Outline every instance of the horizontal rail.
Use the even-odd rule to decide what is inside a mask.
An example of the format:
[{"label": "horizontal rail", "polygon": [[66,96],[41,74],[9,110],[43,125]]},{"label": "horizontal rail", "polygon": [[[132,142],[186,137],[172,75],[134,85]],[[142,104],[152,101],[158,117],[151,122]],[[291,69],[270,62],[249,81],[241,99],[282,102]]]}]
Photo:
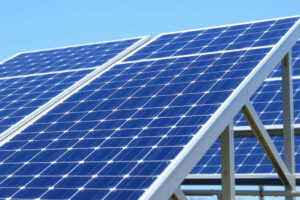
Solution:
[{"label": "horizontal rail", "polygon": [[[300,197],[300,191],[269,191],[251,190],[236,190],[236,195],[241,196],[287,196],[292,197],[290,196],[296,197]],[[182,189],[183,193],[188,196],[207,196],[220,195],[222,194],[222,190],[190,190]]]}]

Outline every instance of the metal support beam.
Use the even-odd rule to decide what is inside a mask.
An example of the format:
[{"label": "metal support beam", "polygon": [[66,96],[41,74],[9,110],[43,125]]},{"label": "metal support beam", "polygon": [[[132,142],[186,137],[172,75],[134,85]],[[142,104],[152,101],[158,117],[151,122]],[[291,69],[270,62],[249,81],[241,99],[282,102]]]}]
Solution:
[{"label": "metal support beam", "polygon": [[294,185],[294,180],[291,174],[279,154],[270,137],[265,129],[254,108],[249,100],[248,100],[246,104],[242,107],[242,112],[247,120],[254,134],[258,140],[266,154],[273,166],[281,180],[286,188],[290,188],[291,189]]},{"label": "metal support beam", "polygon": [[222,200],[234,200],[235,198],[235,180],[234,175],[235,177],[234,170],[234,136],[232,123],[230,123],[225,129],[221,135],[220,137],[221,143],[221,153],[222,183]]},{"label": "metal support beam", "polygon": [[[292,176],[292,178],[294,177],[295,169],[294,143],[294,137],[293,118],[294,120],[293,111],[293,90],[291,62],[291,53],[289,53],[283,58],[282,63],[282,91],[283,121],[283,125],[284,147],[284,160],[286,165]],[[295,180],[293,180],[291,187],[286,189],[291,191],[295,190]],[[295,198],[293,197],[288,197],[287,200],[295,200]]]},{"label": "metal support beam", "polygon": [[[214,195],[221,196],[222,192],[221,190],[200,190],[196,189],[198,190],[183,190],[184,194],[188,196],[212,196]],[[300,197],[300,191],[273,191],[263,190],[262,193],[263,196],[277,196],[296,197]],[[236,190],[236,195],[241,196],[260,196],[261,194],[261,192],[258,190]]]},{"label": "metal support beam", "polygon": [[180,187],[176,189],[176,190],[171,197],[171,200],[187,200],[186,196],[185,195],[182,191]]},{"label": "metal support beam", "polygon": [[259,185],[259,192],[260,190],[259,198],[260,200],[264,200],[263,192],[264,190],[264,186],[263,185]]}]

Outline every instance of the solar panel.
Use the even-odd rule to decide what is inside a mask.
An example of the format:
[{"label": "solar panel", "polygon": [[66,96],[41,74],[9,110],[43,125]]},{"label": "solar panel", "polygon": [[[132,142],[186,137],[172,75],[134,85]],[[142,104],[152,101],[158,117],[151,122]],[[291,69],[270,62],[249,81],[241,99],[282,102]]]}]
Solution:
[{"label": "solar panel", "polygon": [[97,43],[85,45],[81,45],[69,47],[58,48],[54,49],[20,53],[0,64],[0,70],[1,72],[0,77],[5,77],[18,76],[32,74],[36,74],[62,71],[71,70],[90,69],[94,69],[102,65],[114,57],[140,40],[140,38],[136,38],[132,39],[118,40],[114,41]]},{"label": "solar panel", "polygon": [[[275,125],[283,125],[282,110],[281,80],[273,80],[265,81],[255,94],[251,98],[252,102],[264,125],[268,127],[272,128],[272,126],[279,128],[280,127]],[[294,123],[299,125],[300,121],[299,117],[300,115],[299,102],[300,100],[299,95],[300,83],[300,79],[296,78],[297,79],[293,79],[294,95]],[[240,126],[249,126],[246,120],[240,112],[235,119],[235,126],[239,127]]]},{"label": "solar panel", "polygon": [[[293,71],[293,75],[295,76],[299,76],[300,74],[300,41],[296,41],[298,42],[293,46],[292,51],[292,59]],[[269,77],[271,78],[280,77],[281,77],[281,64],[279,64],[274,70]]]},{"label": "solar panel", "polygon": [[[131,51],[145,41],[146,38],[131,39],[109,42],[78,46],[40,51],[21,53],[14,57],[3,62],[0,66],[1,70],[0,79],[0,133],[7,132],[1,135],[2,138],[8,133],[26,122],[36,115],[33,113],[37,113],[53,103],[57,97],[61,98],[62,96],[66,95],[78,87],[84,82],[117,60],[125,54]],[[83,65],[79,68],[70,68],[70,65],[75,66],[80,63],[83,64],[89,64],[88,68]],[[106,58],[106,64],[102,63]],[[92,56],[90,52],[94,52]]]},{"label": "solar panel", "polygon": [[84,70],[82,71],[68,72],[57,74],[50,74],[35,76],[17,78],[5,79],[0,80],[0,131],[1,133],[44,104],[54,97],[79,80],[87,74],[91,72],[91,70]]},{"label": "solar panel", "polygon": [[[282,111],[282,98],[281,69],[281,65],[278,65],[269,78],[257,89],[256,93],[251,96],[251,101],[259,116],[264,125],[269,129],[282,129],[283,120]],[[276,173],[270,162],[266,156],[263,150],[255,137],[242,137],[238,138],[235,138],[235,169],[237,174],[272,174]],[[220,164],[220,142],[217,141],[192,171],[191,174],[220,174],[221,167]],[[300,120],[300,94],[299,96],[300,88],[299,70],[300,40],[295,45],[292,50],[293,59],[292,66],[294,78],[293,79],[294,123],[295,128],[299,128]],[[234,121],[235,130],[244,130],[249,129],[248,123],[241,113],[238,113]],[[296,135],[295,138],[295,145],[296,173],[300,173],[299,156],[300,140],[300,136]],[[273,136],[272,138],[274,143],[283,158],[283,136]]]},{"label": "solar panel", "polygon": [[[126,60],[115,65],[79,90],[1,146],[0,151],[0,198],[83,199],[130,199],[147,198],[164,179],[181,157],[193,144],[196,138],[200,136],[199,130],[203,131],[216,112],[225,107],[224,102],[238,94],[241,83],[246,84],[245,80],[252,80],[248,74],[255,74],[255,70],[259,69],[258,64],[265,59],[267,54],[274,50],[278,40],[285,35],[292,23],[296,22],[299,18],[291,18],[244,24],[240,26],[228,26],[220,28],[225,35],[226,30],[244,29],[245,32],[255,27],[267,27],[266,32],[262,33],[253,41],[246,39],[247,44],[230,41],[226,47],[217,43],[223,41],[223,35],[220,41],[215,38],[211,41],[211,45],[206,44],[211,50],[202,50],[183,54],[169,53],[174,49],[177,53],[182,50],[173,46],[168,53],[159,54],[151,50],[147,56],[143,52],[156,44],[165,46],[172,42],[162,42],[160,38],[172,38],[176,34],[176,40],[187,44],[186,35],[195,35],[195,31],[188,31],[161,35],[130,56]],[[210,34],[217,31],[214,28],[197,31]],[[214,48],[219,45],[224,49]],[[235,48],[229,46],[234,43]]]},{"label": "solar panel", "polygon": [[297,17],[293,18],[266,21],[258,23],[247,23],[236,25],[189,31],[179,32],[171,34],[161,34],[156,40],[127,59],[129,61],[144,59],[153,59],[162,57],[166,57],[186,55],[202,53],[207,53],[221,51],[237,50],[247,48],[267,46],[271,46],[277,43],[287,31],[298,19]]},{"label": "solar panel", "polygon": [[[272,74],[275,76],[268,78],[251,98],[251,100],[262,121],[266,127],[271,128],[281,128],[283,123],[282,114],[282,102],[281,89],[282,91],[281,84],[281,65],[279,64]],[[300,84],[300,80],[298,75],[299,67],[300,66],[298,61],[300,53],[299,49],[300,41],[298,41],[292,50],[293,56],[292,68],[294,76],[293,77],[293,86],[294,92],[293,90],[294,112],[294,123],[297,128],[300,122],[299,103],[300,99],[299,96]],[[243,118],[240,112],[235,119],[235,126],[238,127],[244,126],[248,126],[247,121]]]}]

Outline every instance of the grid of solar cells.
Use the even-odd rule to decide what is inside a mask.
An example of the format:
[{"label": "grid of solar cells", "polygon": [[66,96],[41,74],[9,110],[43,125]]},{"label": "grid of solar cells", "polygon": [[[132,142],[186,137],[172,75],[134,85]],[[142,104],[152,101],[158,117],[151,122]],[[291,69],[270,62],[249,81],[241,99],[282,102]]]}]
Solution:
[{"label": "grid of solar cells", "polygon": [[[271,80],[269,81],[265,81],[262,85],[251,98],[251,101],[264,125],[283,125],[282,112],[281,80]],[[244,137],[242,138],[235,138],[235,161],[236,159],[235,167],[236,173],[275,173],[273,168],[261,147],[256,138],[252,137]],[[206,154],[193,170],[190,174],[221,174],[220,157],[220,144],[218,140]],[[294,124],[300,124],[300,79],[293,79],[294,111]],[[293,66],[293,75],[299,75],[299,69],[300,41],[298,41],[292,50]],[[296,161],[300,160],[300,136],[295,135],[296,172],[300,174],[300,164]],[[273,136],[272,139],[282,157],[283,155],[283,136]],[[248,123],[240,112],[235,118],[234,126],[248,126]],[[269,77],[281,77],[281,64],[272,73]]]},{"label": "grid of solar cells", "polygon": [[[235,172],[239,174],[251,174],[268,173],[272,173],[277,174],[271,164],[258,141],[255,137],[237,137],[234,142],[235,150]],[[220,155],[221,151],[220,146],[220,142],[221,141],[217,140],[207,153],[202,158],[190,174],[221,174]],[[300,136],[296,135],[295,138],[295,157],[296,161],[295,163],[296,173],[300,173]],[[283,142],[283,136],[271,136],[272,140],[282,158],[284,157],[283,151],[284,147]]]},{"label": "grid of solar cells", "polygon": [[92,68],[100,66],[123,51],[124,50],[132,45],[141,38],[132,39],[109,42],[86,45],[82,45],[78,46],[49,50],[45,50],[27,53],[23,53],[1,64],[0,65],[0,77],[5,77],[25,75],[30,74],[51,72],[58,71],[72,70]]},{"label": "grid of solar cells", "polygon": [[268,46],[276,44],[282,37],[299,18],[298,16],[294,18],[291,18],[252,23],[237,25],[189,31],[175,33],[163,34],[145,47],[127,59],[127,61],[131,61],[145,59],[149,59],[184,55],[222,51]]},{"label": "grid of solar cells", "polygon": [[106,72],[43,116],[37,121],[1,147],[0,152],[1,157],[0,164],[0,198],[40,198],[44,199],[53,198],[91,199],[95,198],[116,199],[124,198],[135,199],[139,198],[198,131],[201,127],[244,79],[265,55],[269,52],[271,48],[261,48],[252,50],[194,56],[179,58],[170,58],[152,61],[119,64]]},{"label": "grid of solar cells", "polygon": [[61,73],[59,74],[51,74],[19,78],[5,79],[0,80],[0,133],[6,130],[13,125],[25,117],[57,95],[64,90],[86,75],[86,74],[91,72],[91,70],[81,70],[83,71]]},{"label": "grid of solar cells", "polygon": [[[265,81],[262,85],[251,98],[251,101],[259,116],[264,125],[283,125],[282,110],[282,104],[281,81],[276,80],[274,81]],[[293,91],[294,99],[294,124],[300,124],[300,79],[293,79],[293,85],[294,93]],[[246,120],[240,112],[235,118],[234,126],[249,126]]]},{"label": "grid of solar cells", "polygon": [[[298,41],[294,46],[292,49],[292,61],[293,75],[295,76],[299,76],[300,74],[300,41]],[[273,71],[269,77],[281,77],[281,64],[279,64]]]}]

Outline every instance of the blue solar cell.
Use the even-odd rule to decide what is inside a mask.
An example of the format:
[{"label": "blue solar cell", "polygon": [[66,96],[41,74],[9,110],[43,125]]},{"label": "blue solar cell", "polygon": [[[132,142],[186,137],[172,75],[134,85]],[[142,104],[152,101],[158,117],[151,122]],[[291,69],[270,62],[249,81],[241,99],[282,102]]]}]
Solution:
[{"label": "blue solar cell", "polygon": [[49,50],[44,50],[19,54],[12,58],[0,64],[0,70],[1,72],[0,77],[7,77],[41,73],[54,72],[68,70],[74,70],[90,68],[94,68],[103,64],[120,53],[124,50],[132,45],[141,38],[135,38],[137,39],[132,39],[108,42],[92,44],[88,45],[82,45],[71,47],[61,48]]}]

